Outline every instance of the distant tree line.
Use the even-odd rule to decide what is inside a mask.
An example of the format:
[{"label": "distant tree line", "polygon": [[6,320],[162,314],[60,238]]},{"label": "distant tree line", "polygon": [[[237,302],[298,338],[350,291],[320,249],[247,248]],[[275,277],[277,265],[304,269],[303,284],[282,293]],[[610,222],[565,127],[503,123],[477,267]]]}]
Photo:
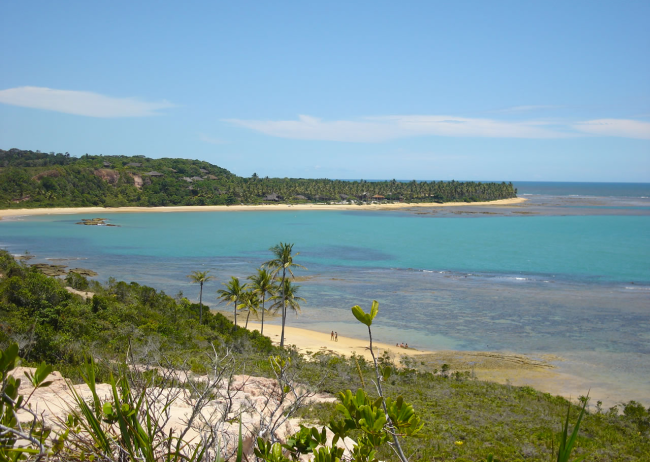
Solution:
[{"label": "distant tree line", "polygon": [[466,202],[498,200],[516,197],[517,192],[512,183],[502,183],[423,181],[358,181],[259,177],[256,173],[248,178],[237,176],[225,169],[204,161],[175,158],[152,159],[142,156],[118,156],[86,155],[77,158],[65,153],[45,153],[15,149],[0,150],[0,208],[15,208],[97,206],[148,206],[258,204],[273,202],[295,203],[314,202],[350,202],[361,203],[395,201],[406,202]]}]

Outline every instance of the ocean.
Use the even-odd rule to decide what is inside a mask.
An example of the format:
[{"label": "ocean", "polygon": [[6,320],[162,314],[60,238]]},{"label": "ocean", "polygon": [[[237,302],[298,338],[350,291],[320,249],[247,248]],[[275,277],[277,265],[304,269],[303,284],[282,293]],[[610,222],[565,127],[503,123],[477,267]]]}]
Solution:
[{"label": "ocean", "polygon": [[120,227],[79,226],[74,223],[90,215],[35,216],[0,221],[0,246],[15,254],[32,253],[37,257],[33,260],[94,269],[105,282],[109,277],[146,284],[174,295],[182,291],[187,297],[198,298],[198,290],[185,277],[193,270],[210,270],[218,279],[205,286],[204,301],[218,309],[215,291],[231,276],[246,277],[271,256],[268,248],[281,241],[295,243],[296,261],[308,269],[298,270],[300,293],[305,299],[300,316],[289,316],[289,325],[362,338],[364,333],[349,311],[356,303],[368,309],[373,299],[381,303],[375,330],[376,340],[388,343],[405,342],[418,349],[518,352],[533,355],[554,355],[558,371],[578,377],[580,386],[593,388],[606,403],[634,399],[650,404],[650,269],[650,184],[539,183],[515,182],[521,196],[529,198],[525,204],[503,207],[416,208],[396,211],[283,211],[260,211],[197,213],[113,213],[103,216]]}]

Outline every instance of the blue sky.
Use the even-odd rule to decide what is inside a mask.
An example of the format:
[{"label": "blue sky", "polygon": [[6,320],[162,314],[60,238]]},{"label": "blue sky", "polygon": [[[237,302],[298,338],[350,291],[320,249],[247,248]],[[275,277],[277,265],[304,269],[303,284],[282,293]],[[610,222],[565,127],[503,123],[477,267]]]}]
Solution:
[{"label": "blue sky", "polygon": [[387,178],[431,180],[608,181],[650,182],[650,1],[515,1],[496,1],[212,2],[0,2],[0,147],[89,154],[195,158],[210,161],[241,175],[382,179]]}]

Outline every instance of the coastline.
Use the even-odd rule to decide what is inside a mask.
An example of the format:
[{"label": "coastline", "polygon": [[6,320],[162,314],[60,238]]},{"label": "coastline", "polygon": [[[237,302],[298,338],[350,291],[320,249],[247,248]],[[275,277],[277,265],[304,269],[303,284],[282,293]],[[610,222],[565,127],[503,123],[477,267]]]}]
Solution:
[{"label": "coastline", "polygon": [[489,206],[506,206],[524,203],[528,199],[521,197],[484,202],[467,202],[433,203],[394,203],[363,205],[323,204],[293,204],[242,205],[222,206],[175,206],[153,207],[137,207],[133,206],[109,208],[101,207],[67,207],[23,209],[0,209],[0,219],[7,217],[49,215],[88,214],[125,213],[154,213],[177,212],[221,212],[244,211],[262,211],[327,210],[338,211],[361,210],[385,210],[406,209],[416,207],[426,207],[437,208],[442,207]]},{"label": "coastline", "polygon": [[[298,351],[304,354],[317,352],[349,356],[354,353],[359,356],[363,356],[366,360],[373,361],[370,354],[368,341],[349,337],[339,336],[337,341],[330,340],[330,334],[296,327],[285,326],[285,345],[294,345]],[[380,342],[373,341],[373,348],[378,358],[385,350],[394,355],[415,356],[433,352],[402,348]],[[281,325],[265,323],[264,328],[264,334],[270,338],[274,344],[280,344]],[[249,330],[260,330],[260,322],[249,322]]]},{"label": "coastline", "polygon": [[[469,373],[471,377],[484,381],[515,386],[529,386],[537,390],[573,400],[589,392],[594,401],[601,400],[604,406],[614,406],[627,398],[608,387],[583,377],[566,372],[566,368],[558,367],[565,359],[554,355],[527,355],[509,352],[444,350],[438,351],[407,349],[384,343],[373,341],[373,348],[378,359],[386,350],[398,365],[403,360],[410,361],[413,367],[430,371],[440,370],[443,364],[448,364],[450,373],[456,372]],[[300,353],[311,356],[317,353],[350,356],[354,354],[372,362],[368,340],[339,336],[337,342],[330,340],[330,333],[285,326],[285,346],[295,346]],[[274,344],[279,345],[281,325],[265,323],[264,334],[270,338]],[[249,321],[248,330],[260,330],[260,323]]]}]

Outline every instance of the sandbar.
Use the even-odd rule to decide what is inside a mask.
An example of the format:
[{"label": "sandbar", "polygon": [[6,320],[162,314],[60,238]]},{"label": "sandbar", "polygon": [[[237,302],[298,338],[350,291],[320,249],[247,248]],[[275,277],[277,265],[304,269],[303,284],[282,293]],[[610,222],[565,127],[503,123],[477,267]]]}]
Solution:
[{"label": "sandbar", "polygon": [[0,210],[0,218],[7,217],[45,215],[92,214],[121,213],[140,213],[189,212],[221,212],[244,211],[268,211],[325,210],[339,211],[346,210],[380,210],[403,209],[418,207],[428,207],[432,208],[443,207],[488,206],[508,206],[525,202],[527,198],[511,198],[485,202],[464,202],[434,203],[385,203],[364,205],[336,204],[275,204],[253,205],[209,206],[176,206],[154,207],[71,207],[49,208],[17,209],[6,209]]}]

